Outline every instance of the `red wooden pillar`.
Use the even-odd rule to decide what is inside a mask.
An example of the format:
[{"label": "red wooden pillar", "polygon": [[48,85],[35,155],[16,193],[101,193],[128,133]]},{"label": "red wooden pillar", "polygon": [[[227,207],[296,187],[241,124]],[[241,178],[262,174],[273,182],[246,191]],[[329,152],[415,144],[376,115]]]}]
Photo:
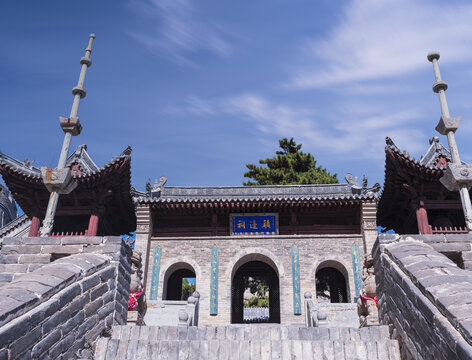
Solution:
[{"label": "red wooden pillar", "polygon": [[424,205],[423,201],[419,201],[419,207],[416,208],[416,214],[419,234],[432,234],[432,230],[428,222],[427,212],[425,208],[424,209]]},{"label": "red wooden pillar", "polygon": [[96,236],[97,234],[99,217],[96,215],[92,214],[90,218],[89,223],[87,235],[90,236]]},{"label": "red wooden pillar", "polygon": [[213,236],[217,236],[218,235],[217,231],[218,223],[218,217],[216,213],[213,213],[212,216],[212,234]]},{"label": "red wooden pillar", "polygon": [[41,221],[40,220],[37,216],[33,216],[32,221],[31,219],[31,224],[28,236],[31,237],[37,237],[40,235],[39,232],[40,225]]},{"label": "red wooden pillar", "polygon": [[297,233],[298,228],[297,227],[297,215],[295,211],[293,209],[291,212],[291,234],[296,235]]}]

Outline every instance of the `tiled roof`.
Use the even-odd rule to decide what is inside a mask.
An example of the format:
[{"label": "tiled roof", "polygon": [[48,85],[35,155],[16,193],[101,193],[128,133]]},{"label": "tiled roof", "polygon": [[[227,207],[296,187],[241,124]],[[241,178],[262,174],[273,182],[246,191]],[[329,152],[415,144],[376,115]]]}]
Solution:
[{"label": "tiled roof", "polygon": [[[66,163],[69,167],[72,163],[77,163],[81,166],[82,172],[81,174],[72,174],[73,178],[82,178],[96,175],[111,167],[116,163],[124,159],[130,158],[130,147],[126,148],[120,155],[115,157],[102,167],[100,168],[93,162],[86,150],[88,148],[84,145],[80,145],[68,158]],[[26,159],[22,162],[15,159],[14,158],[0,152],[0,169],[4,172],[4,170],[24,176],[28,180],[35,182],[37,181],[42,182],[41,173],[40,169],[34,166],[33,165],[34,161],[30,161]]]},{"label": "tiled roof", "polygon": [[439,157],[443,157],[450,161],[451,157],[450,153],[439,141],[439,137],[435,136],[429,140],[430,146],[425,154],[420,157],[419,164],[423,166],[437,167],[436,165]]},{"label": "tiled roof", "polygon": [[4,226],[0,228],[0,239],[2,238],[12,230],[20,226],[25,223],[30,221],[26,214],[23,214],[15,219]]},{"label": "tiled roof", "polygon": [[351,180],[351,183],[345,184],[301,185],[246,186],[208,187],[164,187],[166,186],[156,187],[152,191],[142,192],[132,189],[132,193],[134,201],[140,203],[192,202],[233,201],[288,200],[339,200],[350,199],[354,200],[375,199],[380,186],[377,184],[369,188],[365,186],[359,186],[358,182]]}]

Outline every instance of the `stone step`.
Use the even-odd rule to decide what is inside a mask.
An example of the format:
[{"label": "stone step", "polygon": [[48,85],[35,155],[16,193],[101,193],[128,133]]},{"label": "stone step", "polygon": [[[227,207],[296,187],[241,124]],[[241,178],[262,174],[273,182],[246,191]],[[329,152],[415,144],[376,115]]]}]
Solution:
[{"label": "stone step", "polygon": [[393,340],[370,341],[338,340],[246,340],[169,340],[151,341],[131,339],[122,340],[113,338],[99,338],[95,353],[94,360],[122,360],[167,359],[171,360],[192,359],[216,359],[220,360],[231,359],[239,360],[288,359],[300,359],[309,360],[313,359],[340,360],[400,360],[400,354],[397,341]]},{"label": "stone step", "polygon": [[289,326],[273,324],[257,325],[233,325],[189,327],[183,326],[114,326],[112,332],[112,338],[125,341],[131,340],[142,341],[177,340],[235,340],[239,341],[258,340],[305,340],[326,341],[330,340],[353,341],[378,341],[390,339],[388,326],[379,326],[362,328],[358,329],[354,328],[336,327],[329,328],[325,327],[312,328],[308,328],[304,326]]}]

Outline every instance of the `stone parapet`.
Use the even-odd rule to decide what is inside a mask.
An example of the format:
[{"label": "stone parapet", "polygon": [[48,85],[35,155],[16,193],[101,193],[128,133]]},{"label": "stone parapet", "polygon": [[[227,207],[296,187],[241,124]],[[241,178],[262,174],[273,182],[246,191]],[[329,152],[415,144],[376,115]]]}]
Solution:
[{"label": "stone parapet", "polygon": [[373,250],[379,312],[379,319],[382,324],[394,324],[396,337],[400,340],[402,359],[472,359],[472,305],[469,300],[472,289],[472,272],[460,268],[452,261],[434,248],[435,244],[468,243],[471,237],[467,235],[428,235],[402,236],[391,234],[379,235]]},{"label": "stone parapet", "polygon": [[104,237],[98,237],[77,236],[75,237],[8,237],[3,239],[3,244],[0,250],[0,284],[10,282],[20,275],[33,271],[53,261],[73,254],[88,253],[105,254],[110,256],[113,261],[118,261],[127,251],[131,257],[131,250],[126,246],[121,238],[116,236]]},{"label": "stone parapet", "polygon": [[77,352],[95,341],[104,330],[114,324],[125,324],[129,286],[130,263],[125,257],[115,262],[110,256],[99,254],[75,254],[55,261],[29,273],[18,277],[11,282],[0,287],[2,295],[0,302],[0,359],[35,358],[70,359],[77,357]]}]

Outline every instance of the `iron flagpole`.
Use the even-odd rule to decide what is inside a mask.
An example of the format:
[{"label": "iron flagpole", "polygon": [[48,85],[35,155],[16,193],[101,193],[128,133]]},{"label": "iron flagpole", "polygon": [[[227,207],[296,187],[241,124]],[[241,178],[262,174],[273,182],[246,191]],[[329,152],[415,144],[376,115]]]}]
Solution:
[{"label": "iron flagpole", "polygon": [[40,236],[45,237],[50,235],[54,224],[54,219],[60,194],[68,194],[78,185],[71,179],[70,170],[66,168],[66,164],[72,137],[80,134],[82,127],[77,116],[80,100],[86,96],[86,92],[83,87],[87,68],[91,66],[90,56],[92,51],[92,45],[95,35],[91,34],[89,38],[89,42],[85,52],[85,56],[80,59],[81,69],[77,86],[72,89],[72,93],[74,96],[72,107],[68,118],[60,117],[60,124],[65,134],[63,143],[57,167],[56,169],[41,168],[42,176],[46,187],[51,192],[46,213],[41,230]]},{"label": "iron flagpole", "polygon": [[432,62],[435,79],[433,86],[433,92],[438,93],[441,110],[442,115],[436,129],[441,134],[447,136],[451,157],[452,164],[448,162],[446,173],[440,180],[447,189],[451,191],[459,191],[466,224],[468,232],[472,234],[472,207],[470,198],[469,189],[472,184],[472,166],[461,162],[455,137],[455,133],[460,123],[460,117],[451,118],[450,115],[445,92],[448,87],[447,83],[441,79],[438,61],[440,57],[439,52],[430,52],[427,56],[428,61]]}]

